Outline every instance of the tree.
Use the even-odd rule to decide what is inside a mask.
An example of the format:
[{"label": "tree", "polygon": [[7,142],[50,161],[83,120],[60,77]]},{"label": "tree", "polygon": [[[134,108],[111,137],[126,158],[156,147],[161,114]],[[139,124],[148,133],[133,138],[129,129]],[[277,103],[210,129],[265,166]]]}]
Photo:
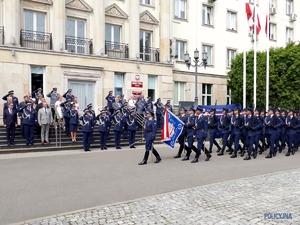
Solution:
[{"label": "tree", "polygon": [[[287,109],[290,108],[300,108],[300,98],[299,94],[300,84],[300,44],[296,45],[293,43],[289,43],[286,47],[276,48],[270,48],[270,73],[269,100],[270,106]],[[228,86],[231,90],[231,97],[233,102],[238,103],[243,103],[243,53],[240,53],[232,60],[231,69],[228,73],[229,78],[228,82]],[[266,51],[261,52],[257,52],[257,108],[265,108],[266,94]],[[248,105],[251,106],[253,101],[253,84],[254,62],[254,51],[252,50],[246,53],[246,100]]]}]

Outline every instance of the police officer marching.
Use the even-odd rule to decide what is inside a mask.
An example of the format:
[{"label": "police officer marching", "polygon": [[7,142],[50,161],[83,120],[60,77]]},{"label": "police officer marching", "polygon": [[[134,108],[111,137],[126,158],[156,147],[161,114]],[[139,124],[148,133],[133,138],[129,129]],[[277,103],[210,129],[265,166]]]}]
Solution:
[{"label": "police officer marching", "polygon": [[[194,138],[195,132],[194,128],[195,124],[195,110],[193,106],[192,106],[189,111],[189,116],[188,116],[186,124],[184,126],[186,127],[187,131],[187,135],[188,145],[186,149],[186,155],[182,160],[182,161],[186,161],[189,160],[189,157],[193,148]],[[193,150],[196,151],[197,153],[197,150]]]},{"label": "police officer marching", "polygon": [[215,139],[216,139],[216,134],[218,131],[218,127],[219,121],[217,116],[216,115],[216,109],[210,109],[210,115],[208,119],[208,126],[210,134],[210,141],[209,152],[212,153],[212,148],[214,144],[220,152],[221,148],[218,143]]},{"label": "police officer marching", "polygon": [[[185,144],[185,140],[187,133],[187,128],[184,126],[182,132],[178,138],[178,141],[180,146],[178,152],[176,156],[173,157],[175,158],[181,158],[182,151],[184,150]],[[179,118],[184,124],[185,125],[186,124],[188,120],[188,116],[186,115],[187,109],[183,107],[181,107],[180,110],[180,114]]]},{"label": "police officer marching", "polygon": [[232,136],[232,137],[234,144],[234,151],[231,155],[230,158],[236,158],[237,156],[237,151],[238,151],[240,147],[239,143],[241,134],[241,129],[243,129],[243,120],[240,116],[239,111],[239,109],[235,108],[233,111],[233,115],[231,118]]},{"label": "police officer marching", "polygon": [[135,108],[133,108],[130,110],[130,114],[127,117],[126,121],[128,128],[128,135],[129,133],[128,141],[130,148],[135,148],[135,145],[134,147],[136,133],[138,126],[135,112]]},{"label": "police officer marching", "polygon": [[299,136],[297,137],[297,129],[299,129],[300,128],[300,124],[299,121],[295,115],[295,111],[290,109],[287,117],[285,121],[285,125],[287,129],[287,135],[288,151],[285,156],[290,156],[290,153],[294,154],[296,150],[297,144],[297,138],[299,139]]},{"label": "police officer marching", "polygon": [[219,130],[223,131],[222,132],[222,146],[221,150],[217,155],[219,156],[224,155],[224,151],[226,147],[227,145],[228,147],[228,141],[229,135],[231,131],[231,123],[230,125],[231,118],[228,114],[227,116],[228,109],[227,108],[223,108],[222,114],[223,114],[220,118],[219,126]]},{"label": "police officer marching", "polygon": [[264,123],[266,127],[266,133],[267,141],[269,145],[270,150],[268,155],[264,158],[271,158],[275,151],[276,138],[277,134],[275,120],[274,110],[275,111],[273,108],[270,108],[268,111],[268,115],[265,119]]},{"label": "police officer marching", "polygon": [[90,115],[90,111],[88,109],[84,109],[84,115],[80,117],[80,119],[82,122],[82,132],[83,144],[83,148],[85,152],[90,151],[90,147],[92,135],[94,123],[94,119],[92,115]]},{"label": "police officer marching", "polygon": [[149,152],[152,148],[152,152],[156,158],[156,161],[153,163],[159,163],[161,160],[161,158],[159,154],[156,150],[153,145],[153,143],[156,137],[157,127],[157,122],[154,118],[154,114],[153,110],[149,109],[147,109],[146,114],[147,117],[145,123],[145,132],[144,137],[146,142],[145,147],[145,154],[143,160],[137,165],[143,165],[147,164],[147,161],[149,156]]},{"label": "police officer marching", "polygon": [[107,133],[110,121],[110,120],[107,115],[107,111],[105,110],[101,110],[99,115],[97,115],[96,120],[97,120],[99,125],[98,129],[100,134],[100,146],[101,150],[107,150],[106,142],[107,140]]}]

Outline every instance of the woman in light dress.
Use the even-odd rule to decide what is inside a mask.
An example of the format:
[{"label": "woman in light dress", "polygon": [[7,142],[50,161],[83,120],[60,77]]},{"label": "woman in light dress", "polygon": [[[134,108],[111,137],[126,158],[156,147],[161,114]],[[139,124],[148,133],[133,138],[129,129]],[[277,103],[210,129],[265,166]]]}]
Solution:
[{"label": "woman in light dress", "polygon": [[57,117],[58,122],[58,126],[60,126],[60,125],[63,120],[63,114],[62,109],[60,105],[62,102],[62,96],[59,95],[58,97],[58,101],[56,101],[55,106],[55,110]]}]

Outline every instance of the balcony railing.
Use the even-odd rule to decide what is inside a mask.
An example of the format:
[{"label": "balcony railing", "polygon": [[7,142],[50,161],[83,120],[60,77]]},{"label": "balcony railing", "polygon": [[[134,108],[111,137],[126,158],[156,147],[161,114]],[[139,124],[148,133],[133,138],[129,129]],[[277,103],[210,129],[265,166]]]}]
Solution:
[{"label": "balcony railing", "polygon": [[43,49],[52,50],[52,33],[48,33],[35,31],[25,30],[21,29],[20,34],[20,43],[22,47],[25,47],[37,49]]},{"label": "balcony railing", "polygon": [[92,39],[86,38],[76,37],[70,36],[66,36],[65,38],[65,42],[66,50],[69,52],[81,54],[93,54],[93,43]]},{"label": "balcony railing", "polygon": [[147,47],[144,46],[140,48],[140,58],[145,61],[159,62],[160,61],[159,58],[160,55],[159,50],[160,49],[156,48]]},{"label": "balcony railing", "polygon": [[4,27],[2,26],[0,26],[0,45],[4,45]]},{"label": "balcony railing", "polygon": [[105,53],[107,56],[119,58],[129,58],[129,48],[128,44],[127,44],[116,42],[105,41]]}]

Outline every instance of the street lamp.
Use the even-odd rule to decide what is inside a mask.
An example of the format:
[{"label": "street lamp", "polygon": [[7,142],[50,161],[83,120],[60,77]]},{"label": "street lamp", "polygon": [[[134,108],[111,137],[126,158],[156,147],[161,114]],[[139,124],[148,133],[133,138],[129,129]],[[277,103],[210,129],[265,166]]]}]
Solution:
[{"label": "street lamp", "polygon": [[205,51],[203,51],[202,56],[202,61],[200,64],[199,59],[199,52],[196,47],[196,49],[194,52],[194,66],[191,62],[191,57],[190,57],[188,52],[187,51],[184,55],[184,59],[187,67],[190,68],[190,66],[195,67],[195,109],[198,105],[198,90],[197,83],[198,83],[197,79],[198,71],[198,67],[199,67],[203,66],[205,70],[206,69],[207,63],[207,52]]}]

